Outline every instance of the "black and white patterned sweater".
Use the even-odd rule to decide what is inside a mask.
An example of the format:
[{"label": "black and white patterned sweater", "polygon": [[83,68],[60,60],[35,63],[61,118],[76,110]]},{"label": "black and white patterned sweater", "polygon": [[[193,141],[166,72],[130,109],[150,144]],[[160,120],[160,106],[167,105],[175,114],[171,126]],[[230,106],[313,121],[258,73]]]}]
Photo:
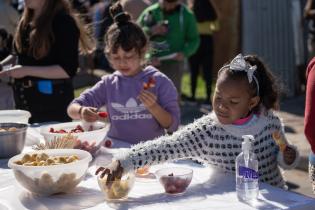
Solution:
[{"label": "black and white patterned sweater", "polygon": [[152,165],[183,158],[191,158],[196,159],[205,163],[219,167],[227,171],[235,171],[235,160],[237,156],[241,151],[242,140],[242,135],[253,135],[255,139],[252,143],[252,150],[256,153],[259,163],[259,177],[260,181],[265,182],[278,187],[284,187],[284,181],[280,170],[278,164],[284,169],[296,166],[298,157],[292,165],[286,165],[283,160],[283,155],[273,138],[274,132],[280,132],[284,138],[283,128],[280,120],[271,110],[264,115],[255,115],[249,122],[244,125],[239,126],[235,125],[224,125],[219,123],[214,113],[211,113],[198,119],[169,136],[163,136],[151,141],[140,143],[134,146],[124,154],[119,154],[116,158],[121,164],[125,171],[133,170],[146,165]]}]

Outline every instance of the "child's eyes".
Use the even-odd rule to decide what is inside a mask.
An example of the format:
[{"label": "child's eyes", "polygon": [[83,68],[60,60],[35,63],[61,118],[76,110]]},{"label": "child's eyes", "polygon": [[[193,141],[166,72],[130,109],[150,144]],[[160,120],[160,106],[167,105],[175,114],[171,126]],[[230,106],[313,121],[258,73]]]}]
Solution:
[{"label": "child's eyes", "polygon": [[234,101],[230,101],[231,104],[235,105],[239,103],[239,102]]}]

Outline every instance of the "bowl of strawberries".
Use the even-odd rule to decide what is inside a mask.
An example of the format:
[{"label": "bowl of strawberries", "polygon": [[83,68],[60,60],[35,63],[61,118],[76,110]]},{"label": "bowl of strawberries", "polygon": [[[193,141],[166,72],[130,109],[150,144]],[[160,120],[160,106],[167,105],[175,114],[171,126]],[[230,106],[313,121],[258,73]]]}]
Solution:
[{"label": "bowl of strawberries", "polygon": [[163,168],[156,171],[155,173],[163,187],[166,193],[169,194],[173,195],[180,194],[184,193],[190,184],[193,176],[193,170],[188,168],[180,167],[171,167],[169,168]]},{"label": "bowl of strawberries", "polygon": [[[71,139],[71,140],[75,139],[75,142],[70,146],[73,148],[82,149],[87,151],[91,151],[96,149],[103,141],[107,133],[108,129],[108,123],[98,121],[94,123],[90,126],[88,130],[84,129],[82,122],[78,121],[62,123],[55,124],[51,124],[40,127],[40,133],[44,138],[46,143],[53,142],[55,141],[57,145],[62,141]],[[67,145],[63,143],[62,145]]]}]

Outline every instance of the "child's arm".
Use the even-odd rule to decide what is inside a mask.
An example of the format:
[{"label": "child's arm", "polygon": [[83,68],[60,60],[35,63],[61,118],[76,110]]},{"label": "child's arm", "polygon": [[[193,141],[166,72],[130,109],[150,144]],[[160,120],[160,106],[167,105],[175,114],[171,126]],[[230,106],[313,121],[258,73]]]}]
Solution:
[{"label": "child's arm", "polygon": [[211,143],[210,142],[214,143],[214,139],[209,137],[205,138],[207,135],[206,133],[210,128],[211,121],[209,116],[205,116],[191,124],[186,126],[180,130],[177,131],[171,135],[165,135],[151,141],[147,141],[134,146],[124,154],[119,154],[116,158],[121,164],[125,172],[136,169],[142,167],[146,165],[153,165],[160,164],[164,162],[171,161],[184,158],[192,158],[196,159],[210,162],[211,157],[208,153],[209,148],[215,150],[215,148],[210,148],[206,146]]},{"label": "child's arm", "polygon": [[312,184],[313,191],[315,194],[315,134],[314,130],[315,122],[315,64],[315,59],[313,58],[310,62],[307,68],[306,76],[307,80],[306,93],[304,123],[305,127],[304,128],[304,133],[311,147],[311,152],[309,156],[309,174],[310,180]]},{"label": "child's arm", "polygon": [[78,120],[83,120],[87,122],[94,122],[100,119],[96,108],[92,107],[87,107],[79,105],[81,104],[75,103],[71,103],[68,107],[67,111],[69,116],[73,119]]},{"label": "child's arm", "polygon": [[[96,84],[91,88],[86,90],[82,93],[81,93],[79,97],[74,99],[70,104],[67,109],[68,115],[73,119],[81,119],[83,115],[87,115],[88,116],[93,112],[95,116],[94,118],[98,117],[97,116],[96,112],[97,108],[99,108],[106,104],[107,99],[106,92],[106,77],[103,78],[103,79]],[[90,121],[92,120],[87,120]]]},{"label": "child's arm", "polygon": [[281,130],[282,131],[275,131],[272,136],[276,143],[279,147],[278,160],[279,165],[284,169],[290,169],[294,168],[298,164],[299,158],[299,153],[296,147],[288,142],[285,136],[283,126]]}]

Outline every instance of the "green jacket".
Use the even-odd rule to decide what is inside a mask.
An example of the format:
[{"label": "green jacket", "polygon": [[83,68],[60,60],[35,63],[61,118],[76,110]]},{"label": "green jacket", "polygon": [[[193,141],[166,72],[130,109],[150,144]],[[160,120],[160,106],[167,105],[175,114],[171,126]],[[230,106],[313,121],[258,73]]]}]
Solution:
[{"label": "green jacket", "polygon": [[163,43],[164,47],[154,48],[151,53],[151,56],[155,56],[159,57],[167,55],[178,52],[182,52],[186,57],[188,57],[195,53],[199,46],[199,36],[197,28],[197,23],[195,17],[191,11],[185,6],[181,5],[179,10],[173,13],[168,15],[164,14],[160,7],[159,3],[155,3],[143,11],[138,20],[139,25],[142,27],[146,34],[150,37],[150,27],[158,23],[160,23],[166,20],[168,21],[168,33],[163,36],[154,37],[150,40],[154,43]]}]

